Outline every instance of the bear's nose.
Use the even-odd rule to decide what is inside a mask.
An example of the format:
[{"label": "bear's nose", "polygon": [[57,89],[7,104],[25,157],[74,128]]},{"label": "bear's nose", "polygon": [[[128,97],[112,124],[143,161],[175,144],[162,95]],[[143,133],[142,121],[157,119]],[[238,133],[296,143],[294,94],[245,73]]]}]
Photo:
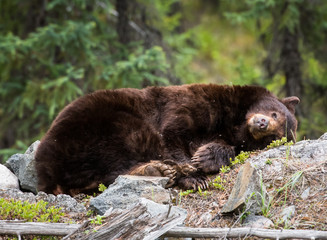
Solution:
[{"label": "bear's nose", "polygon": [[254,124],[260,129],[265,129],[267,128],[269,123],[269,119],[267,117],[263,116],[257,116],[259,117],[255,117],[254,120]]}]

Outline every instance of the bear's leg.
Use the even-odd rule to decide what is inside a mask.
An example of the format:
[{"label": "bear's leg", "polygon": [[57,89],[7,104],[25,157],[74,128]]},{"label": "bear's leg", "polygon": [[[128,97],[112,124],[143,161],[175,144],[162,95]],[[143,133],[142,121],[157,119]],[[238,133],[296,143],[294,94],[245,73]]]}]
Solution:
[{"label": "bear's leg", "polygon": [[168,183],[167,183],[166,187],[170,187],[176,184],[176,178],[180,178],[181,175],[185,176],[195,172],[196,170],[194,167],[189,164],[178,164],[174,161],[169,159],[162,161],[152,161],[148,163],[140,165],[129,172],[129,174],[133,175],[146,176],[153,176],[168,177],[169,179]]},{"label": "bear's leg", "polygon": [[163,162],[159,161],[151,161],[151,162],[144,164],[141,165],[135,168],[129,172],[130,175],[147,176],[151,176],[168,177],[169,179],[168,183],[167,183],[166,187],[170,187],[175,184],[176,173],[176,169],[172,166]]},{"label": "bear's leg", "polygon": [[215,173],[219,172],[219,171],[222,166],[226,166],[230,165],[231,160],[234,159],[235,155],[234,147],[230,146],[225,143],[221,141],[219,142],[212,142],[199,147],[195,153],[192,158],[192,162],[193,166],[202,171],[205,173]]}]

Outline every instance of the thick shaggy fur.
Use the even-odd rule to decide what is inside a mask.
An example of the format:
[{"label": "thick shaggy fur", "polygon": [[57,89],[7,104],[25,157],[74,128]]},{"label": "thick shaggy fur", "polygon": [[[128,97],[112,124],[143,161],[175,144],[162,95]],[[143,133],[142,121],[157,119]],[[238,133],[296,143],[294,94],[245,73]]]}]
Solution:
[{"label": "thick shaggy fur", "polygon": [[222,165],[228,165],[231,159],[242,150],[264,149],[272,140],[286,136],[290,140],[294,140],[297,126],[297,122],[294,116],[295,106],[300,100],[296,97],[291,97],[280,100],[262,87],[250,86],[228,86],[195,84],[189,85],[162,87],[150,87],[140,90],[134,89],[100,90],[77,99],[62,110],[42,140],[36,154],[36,166],[40,190],[49,193],[67,193],[72,195],[82,192],[96,191],[99,182],[109,186],[119,174],[159,175],[171,177],[170,185],[177,185],[183,188],[207,187],[205,174],[218,172]]}]

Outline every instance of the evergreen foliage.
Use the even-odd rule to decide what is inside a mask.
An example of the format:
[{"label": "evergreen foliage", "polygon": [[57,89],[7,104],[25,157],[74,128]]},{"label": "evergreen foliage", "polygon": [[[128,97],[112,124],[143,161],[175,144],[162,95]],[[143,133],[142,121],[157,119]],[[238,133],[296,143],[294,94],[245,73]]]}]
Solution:
[{"label": "evergreen foliage", "polygon": [[[145,47],[144,40],[134,41],[124,45],[119,42],[116,29],[117,17],[114,8],[114,3],[108,0],[98,1],[77,0],[71,1],[58,0],[50,1],[37,1],[5,0],[0,2],[0,102],[0,153],[7,156],[25,146],[22,142],[28,143],[39,138],[45,132],[56,115],[65,105],[83,94],[99,89],[106,88],[133,87],[140,88],[147,85],[169,85],[168,70],[169,64],[162,46],[157,45]],[[154,6],[157,11],[170,7],[166,1],[160,1]],[[165,14],[161,13],[159,20],[163,20]],[[161,27],[165,25],[160,21]],[[167,25],[171,26],[171,20]],[[12,149],[3,149],[7,147]]]}]

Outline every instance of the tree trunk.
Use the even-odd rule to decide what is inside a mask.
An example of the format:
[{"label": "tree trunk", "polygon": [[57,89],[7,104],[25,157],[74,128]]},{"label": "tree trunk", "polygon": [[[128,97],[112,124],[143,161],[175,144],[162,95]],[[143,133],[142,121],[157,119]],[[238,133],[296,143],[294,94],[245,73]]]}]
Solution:
[{"label": "tree trunk", "polygon": [[[286,28],[283,32],[282,47],[280,57],[282,65],[282,69],[285,75],[286,79],[286,83],[285,87],[287,96],[298,96],[301,100],[302,94],[302,73],[301,68],[302,60],[301,55],[299,49],[299,35],[295,29],[293,33],[288,29]],[[301,109],[297,108],[297,115],[302,115]]]},{"label": "tree trunk", "polygon": [[123,44],[127,44],[131,41],[130,38],[129,19],[129,4],[130,0],[116,0],[116,9],[119,15],[118,14],[117,30],[119,41],[119,42]]}]

